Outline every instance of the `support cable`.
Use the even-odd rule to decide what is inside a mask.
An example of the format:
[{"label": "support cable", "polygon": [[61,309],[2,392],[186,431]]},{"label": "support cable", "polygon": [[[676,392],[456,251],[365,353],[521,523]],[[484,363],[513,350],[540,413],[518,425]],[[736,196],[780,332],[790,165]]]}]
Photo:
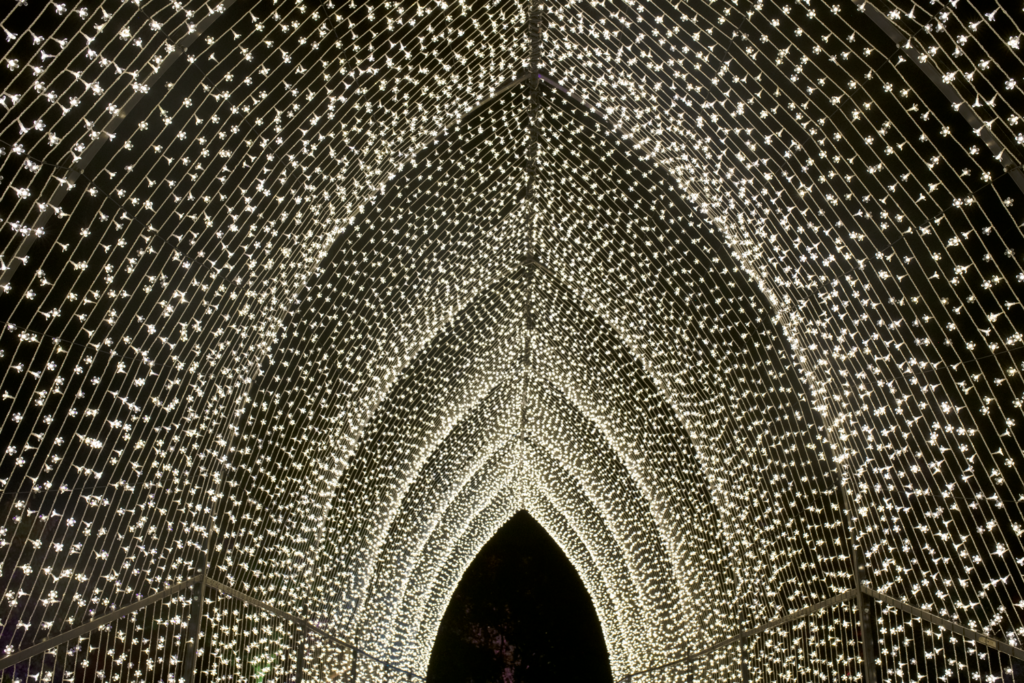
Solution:
[{"label": "support cable", "polygon": [[200,573],[188,579],[107,614],[97,617],[66,632],[47,639],[0,659],[0,672],[84,635],[116,620],[174,595],[202,581],[204,573]]}]

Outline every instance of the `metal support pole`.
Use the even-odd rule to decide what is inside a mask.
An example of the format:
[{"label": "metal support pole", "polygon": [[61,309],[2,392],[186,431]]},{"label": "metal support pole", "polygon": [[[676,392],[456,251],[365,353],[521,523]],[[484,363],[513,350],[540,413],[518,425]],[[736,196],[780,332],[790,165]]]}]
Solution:
[{"label": "metal support pole", "polygon": [[352,662],[351,666],[350,679],[349,683],[356,683],[357,673],[357,658],[360,651],[353,649],[352,652]]},{"label": "metal support pole", "polygon": [[529,106],[529,138],[527,156],[527,199],[530,203],[530,217],[528,226],[527,242],[525,246],[526,258],[534,255],[536,250],[536,242],[534,234],[536,209],[535,186],[538,164],[537,160],[540,138],[539,122],[541,103],[540,93],[539,66],[542,59],[542,37],[547,24],[547,13],[542,0],[532,0],[527,26],[527,32],[530,43],[530,57],[528,81],[530,99]]},{"label": "metal support pole", "polygon": [[197,659],[206,581],[206,573],[204,568],[202,577],[194,587],[189,620],[188,633],[184,662],[184,679],[186,683],[192,683],[195,679],[195,672],[197,665]]},{"label": "metal support pole", "polygon": [[857,590],[857,602],[859,615],[862,649],[862,655],[864,659],[864,665],[865,683],[879,683],[880,679],[877,665],[878,641],[878,626],[874,599],[863,590]]},{"label": "metal support pole", "polygon": [[741,674],[741,683],[749,683],[750,679],[746,641],[746,638],[740,640],[740,652]]},{"label": "metal support pole", "polygon": [[849,528],[849,541],[851,545],[852,566],[860,629],[860,636],[864,683],[880,683],[876,661],[877,623],[872,619],[873,611],[869,607],[870,600],[866,598],[863,589],[868,568],[865,557],[856,537],[851,502],[840,481],[838,485],[841,501]]},{"label": "metal support pole", "polygon": [[304,678],[305,656],[305,651],[308,634],[307,625],[304,623],[300,625],[300,636],[297,648],[297,654],[296,669],[294,683],[302,683]]}]

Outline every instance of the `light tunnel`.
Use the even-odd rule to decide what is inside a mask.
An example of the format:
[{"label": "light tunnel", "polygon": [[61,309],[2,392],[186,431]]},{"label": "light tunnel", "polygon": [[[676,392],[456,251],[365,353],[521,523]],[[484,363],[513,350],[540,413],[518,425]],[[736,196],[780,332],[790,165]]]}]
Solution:
[{"label": "light tunnel", "polygon": [[0,433],[0,676],[15,681],[405,681],[424,677],[438,626],[461,575],[486,542],[517,511],[526,510],[551,534],[582,578],[600,620],[615,681],[1008,681],[1024,676],[1024,464],[1017,425],[1024,404],[1022,291],[1024,14],[1003,2],[760,0],[649,1],[39,0],[0,7],[4,55],[0,63],[0,365],[3,369]]}]

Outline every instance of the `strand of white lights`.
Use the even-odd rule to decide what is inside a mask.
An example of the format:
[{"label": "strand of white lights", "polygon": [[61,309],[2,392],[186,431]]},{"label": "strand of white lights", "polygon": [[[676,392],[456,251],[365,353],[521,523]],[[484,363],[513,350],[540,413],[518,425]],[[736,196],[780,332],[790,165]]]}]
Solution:
[{"label": "strand of white lights", "polygon": [[[495,257],[500,259],[503,255],[500,253],[501,249],[496,249],[495,252]],[[473,252],[468,252],[467,255],[468,256]],[[499,247],[503,246],[499,244],[498,247]],[[400,283],[403,284],[405,283]]]},{"label": "strand of white lights", "polygon": [[[629,565],[648,600],[647,610],[679,629],[699,629],[703,624],[684,621],[685,614],[675,613],[685,609],[687,603],[679,604],[672,596],[685,590],[682,585],[696,586],[705,583],[699,579],[684,583],[683,568],[668,559],[669,545],[664,527],[659,528],[657,510],[646,511],[644,503],[650,500],[641,487],[637,473],[639,454],[622,448],[620,435],[628,422],[620,417],[620,408],[608,401],[594,381],[590,390],[598,395],[591,399],[571,386],[578,382],[575,371],[564,357],[547,358],[547,346],[538,344],[539,365],[538,374],[564,392],[575,406],[590,417],[603,410],[604,415],[599,428],[608,445],[600,449],[606,459],[615,457],[607,451],[615,451],[624,462],[610,473],[617,476],[598,479],[590,468],[581,467],[573,472],[575,476],[601,493],[591,492],[593,497],[603,501],[616,500],[620,503],[613,507],[604,502],[600,510],[623,535],[616,541],[627,548]],[[574,439],[557,438],[568,429],[552,416],[553,425],[541,417],[534,418],[540,423],[537,438],[549,453],[562,453],[565,460],[577,455],[566,452],[574,441],[583,441],[583,434],[576,433]],[[700,638],[699,631],[686,631],[678,635],[670,631],[662,648],[679,647],[672,640],[672,635],[692,641]],[[598,448],[600,440],[593,444],[580,443],[584,451]],[[636,435],[641,444],[651,438],[641,433]],[[652,458],[656,458],[660,449],[650,445]],[[635,538],[629,540],[625,535],[627,528]],[[552,444],[544,443],[548,437],[552,439]],[[560,412],[567,410],[563,404]]]},{"label": "strand of white lights", "polygon": [[[406,563],[422,557],[434,534],[446,534],[440,520],[458,513],[461,495],[474,495],[472,488],[482,467],[497,467],[496,461],[503,463],[513,456],[513,447],[518,431],[515,421],[520,393],[506,383],[496,386],[473,410],[474,415],[466,418],[457,430],[431,455],[402,508],[401,526],[396,520],[386,548],[378,556],[374,587],[367,591],[368,600],[382,607],[369,607],[366,612],[381,615],[381,624],[368,623],[367,628],[387,629],[381,638],[387,643],[401,640],[394,633],[407,630],[408,613],[388,613],[382,606],[398,603],[416,589]],[[445,488],[439,487],[438,482],[447,483]]]},{"label": "strand of white lights", "polygon": [[[451,435],[458,422],[479,412],[474,409],[480,402],[489,398],[508,374],[519,371],[518,357],[523,343],[516,335],[510,335],[507,341],[481,353],[477,351],[471,362],[481,366],[465,373],[468,377],[457,385],[458,392],[453,392],[440,381],[433,386],[431,399],[422,401],[414,407],[415,413],[409,414],[403,409],[396,409],[397,415],[406,415],[404,437],[413,442],[406,447],[407,470],[396,472],[389,470],[386,476],[397,482],[406,481],[406,487],[413,483],[426,459]],[[342,530],[339,535],[346,541],[338,543],[339,550],[346,547],[368,545],[374,548],[368,567],[370,571],[377,565],[375,548],[392,532],[393,514],[379,514],[380,528],[369,528],[365,525],[348,525],[351,529]],[[439,419],[444,421],[435,441],[418,444],[415,426],[418,421],[423,429],[434,428]],[[375,477],[376,464],[385,460],[384,453],[369,448],[363,473],[359,476]],[[387,623],[385,613],[377,615],[363,614],[367,625]],[[402,499],[407,498],[404,491],[391,492],[382,486],[381,496],[390,494]],[[398,440],[384,442],[383,452],[392,451],[399,446]],[[453,413],[441,417],[440,408],[446,408]],[[466,360],[454,367],[470,365]],[[368,582],[372,575],[361,577]],[[416,420],[414,414],[419,413],[421,418]],[[384,602],[380,608],[387,609]]]},{"label": "strand of white lights", "polygon": [[[477,265],[473,263],[474,257],[478,258],[480,254],[470,251],[468,243],[464,246],[456,245],[456,249],[446,250],[443,241],[438,244],[440,254],[445,254],[446,261],[454,265],[462,261],[472,269]],[[338,375],[337,368],[321,364],[322,354],[318,357],[313,354],[309,354],[311,361],[308,368],[308,374],[312,379],[305,381],[316,381],[325,375],[329,378]],[[397,278],[393,279],[395,273],[387,273],[388,279],[394,282],[391,297],[400,297],[401,288],[407,286],[417,269],[422,268],[422,263],[413,262],[404,268],[405,273],[401,279]],[[382,225],[393,225],[392,217],[401,211],[408,212],[408,205],[399,197],[396,201],[378,206],[381,210],[379,219]],[[399,244],[413,242],[423,239],[423,235],[412,227],[419,228],[415,214],[407,213],[402,213],[411,225],[403,229]],[[317,302],[321,299],[319,292],[326,292],[332,289],[337,281],[336,268],[331,267],[323,269],[321,282],[310,290],[318,291]],[[448,211],[451,205],[450,200],[444,198],[440,207],[429,204],[422,222],[427,225],[443,211]],[[508,243],[504,244],[497,242],[494,246],[492,259],[497,259],[496,265],[511,269],[511,264],[507,263],[507,253],[503,253]],[[323,297],[323,308],[330,310],[335,308],[335,305],[329,297]],[[468,292],[458,292],[459,300],[464,301],[473,294],[472,290]],[[322,429],[331,429],[331,425],[327,422],[318,426],[315,422],[311,430]],[[397,372],[401,369],[401,365],[396,366],[392,359],[389,370],[397,376]],[[418,314],[423,308],[410,306],[409,315]],[[423,296],[435,296],[442,292],[428,290]],[[377,465],[385,467],[389,466],[388,461],[382,459]],[[325,417],[329,420],[333,416],[327,411],[322,410],[317,413],[328,413]],[[386,411],[382,411],[378,414],[384,419],[389,415]],[[386,252],[384,254],[374,255],[382,260],[388,256]],[[302,354],[303,350],[301,346],[297,349],[293,349],[295,353]],[[313,343],[324,343],[322,336]],[[311,509],[309,514],[320,514]],[[355,521],[360,518],[356,516],[349,521]],[[354,342],[360,339],[356,337],[350,340]],[[411,358],[411,350],[406,352]],[[466,216],[467,219],[472,220],[472,216]],[[482,202],[483,207],[486,208],[487,204]],[[328,385],[334,380],[328,379]],[[360,467],[353,463],[353,468]],[[366,263],[361,257],[359,261]],[[396,246],[389,249],[397,250]],[[430,163],[431,156],[426,161]],[[500,181],[496,187],[501,187]],[[335,492],[330,490],[330,496]],[[353,261],[352,266],[358,265]],[[502,164],[507,163],[502,159]],[[432,323],[437,326],[437,321]],[[301,515],[298,519],[304,519]],[[436,239],[430,236],[431,240]],[[377,262],[372,262],[375,266]],[[311,297],[307,299],[313,301]],[[502,261],[506,261],[503,265]],[[470,270],[470,274],[474,271]]]},{"label": "strand of white lights", "polygon": [[[459,530],[459,542],[451,547],[450,553],[445,556],[434,575],[435,579],[432,584],[426,583],[419,614],[415,641],[424,644],[420,647],[426,650],[436,637],[436,632],[445,609],[458,582],[476,553],[516,511],[514,507],[514,491],[509,487],[492,491],[493,499],[487,507],[473,510],[469,523]],[[424,666],[428,662],[427,653],[420,650],[419,663]]]},{"label": "strand of white lights", "polygon": [[[608,288],[597,284],[592,286],[591,295],[594,299],[602,299],[607,298]],[[652,293],[644,293],[639,296],[637,300],[646,302],[643,305],[650,305],[651,303]],[[567,273],[579,273],[578,268],[570,267],[565,269],[567,281],[573,276]],[[659,333],[655,330],[651,330],[649,334],[645,335],[637,335],[646,340]],[[675,314],[670,317],[675,319],[686,320],[688,316],[684,317]],[[713,386],[711,383],[705,380],[699,384],[704,387]],[[619,329],[630,329],[630,324],[619,324]],[[601,245],[602,249],[596,249],[593,251],[602,251],[607,248],[607,245]],[[610,262],[604,266],[610,269],[614,267]],[[621,299],[621,292],[616,292],[616,298]],[[615,213],[617,209],[612,209],[606,212],[609,213]],[[688,430],[692,437],[694,432],[691,428],[690,430]],[[713,317],[707,317],[709,321],[713,319]],[[714,324],[710,324],[709,327],[714,328]],[[640,344],[638,342],[636,348],[640,348]],[[605,311],[605,317],[608,317],[608,313]],[[638,248],[643,249],[642,243]],[[631,324],[635,327],[636,323],[634,322]],[[628,186],[628,182],[623,184]],[[671,486],[671,483],[666,485]],[[638,247],[632,247],[635,249]],[[736,340],[739,341],[738,337]],[[639,342],[642,343],[647,343],[645,342]]]},{"label": "strand of white lights", "polygon": [[832,676],[839,680],[854,680],[859,669],[857,662],[860,652],[857,636],[858,619],[854,603],[841,603],[801,620],[769,630],[745,641],[751,680],[782,680]]},{"label": "strand of white lights", "polygon": [[203,628],[209,635],[212,646],[206,659],[199,664],[199,671],[209,671],[211,680],[228,681],[251,677],[264,680],[268,677],[292,678],[296,676],[299,658],[298,649],[303,630],[293,622],[221,593],[211,588],[206,596],[209,601]]},{"label": "strand of white lights", "polygon": [[[609,584],[609,606],[595,606],[606,632],[606,642],[613,657],[621,658],[628,652],[628,648],[615,650],[615,646],[623,648],[631,644],[642,644],[647,652],[660,652],[667,649],[651,619],[643,620],[642,615],[657,614],[661,617],[667,610],[665,604],[656,604],[656,598],[650,595],[651,589],[642,573],[638,573],[634,556],[618,530],[621,526],[613,520],[603,523],[595,523],[603,514],[600,495],[595,495],[594,486],[573,481],[572,476],[578,476],[578,467],[560,466],[550,454],[550,446],[538,444],[531,460],[541,480],[541,489],[555,514],[569,520],[582,542],[588,546],[596,556],[594,561]],[[617,613],[623,622],[624,638],[618,642],[609,636],[604,614],[611,611]],[[636,651],[630,659],[628,672],[649,667],[652,656]],[[584,563],[578,558],[569,556],[577,567]],[[569,477],[568,481],[557,481],[557,473]],[[565,548],[567,541],[556,537]],[[612,670],[621,676],[621,668]],[[545,522],[543,515],[539,520]]]},{"label": "strand of white lights", "polygon": [[[636,635],[627,635],[624,631],[635,629],[644,622],[635,620],[633,612],[628,615],[620,602],[611,597],[614,579],[609,580],[621,571],[621,565],[605,566],[591,549],[599,542],[593,538],[592,523],[588,521],[578,526],[572,523],[575,518],[573,507],[556,508],[545,491],[539,479],[529,490],[525,508],[552,536],[570,559],[574,567],[580,574],[588,593],[592,596],[609,652],[611,668],[613,672],[640,670],[641,666],[634,653],[631,657],[627,644],[637,641]],[[566,510],[565,515],[561,514],[560,509]]]}]

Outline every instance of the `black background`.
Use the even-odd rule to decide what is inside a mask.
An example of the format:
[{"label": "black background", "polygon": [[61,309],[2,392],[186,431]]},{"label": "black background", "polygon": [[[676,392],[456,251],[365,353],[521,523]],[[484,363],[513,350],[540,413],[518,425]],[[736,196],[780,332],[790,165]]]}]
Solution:
[{"label": "black background", "polygon": [[581,579],[560,548],[532,517],[520,511],[484,546],[459,583],[440,626],[426,677],[429,683],[520,683],[569,682],[604,683],[612,681],[607,651],[596,612]]}]

